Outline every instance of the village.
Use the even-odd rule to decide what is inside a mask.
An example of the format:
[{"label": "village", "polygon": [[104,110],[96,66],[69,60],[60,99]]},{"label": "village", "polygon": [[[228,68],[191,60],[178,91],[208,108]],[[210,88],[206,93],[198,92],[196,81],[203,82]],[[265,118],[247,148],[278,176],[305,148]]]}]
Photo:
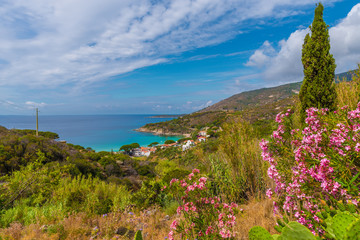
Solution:
[{"label": "village", "polygon": [[[179,139],[178,141],[168,140],[163,144],[155,143],[151,144],[147,147],[140,146],[137,144],[133,145],[135,144],[126,145],[121,147],[119,152],[118,153],[122,154],[126,154],[133,157],[141,157],[145,156],[146,157],[150,156],[150,154],[154,153],[159,149],[163,149],[173,147],[179,147],[184,151],[190,149],[198,144],[203,143],[201,142],[206,142],[209,137],[212,137],[209,134],[208,128],[205,128],[205,129],[198,132],[194,138],[190,138],[190,137]],[[132,146],[130,145],[137,146],[130,149],[127,148],[127,146]],[[219,131],[222,129],[217,129],[219,130],[215,130],[215,131]]]}]

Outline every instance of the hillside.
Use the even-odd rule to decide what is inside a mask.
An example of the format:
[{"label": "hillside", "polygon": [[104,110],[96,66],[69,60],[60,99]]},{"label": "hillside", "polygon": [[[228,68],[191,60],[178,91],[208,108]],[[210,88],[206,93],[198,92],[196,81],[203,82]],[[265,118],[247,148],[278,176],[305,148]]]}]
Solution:
[{"label": "hillside", "polygon": [[147,125],[135,130],[141,132],[149,132],[154,134],[165,135],[186,135],[191,133],[194,129],[207,126],[218,126],[226,120],[227,113],[223,111],[209,111],[205,112],[201,112],[189,114],[178,118],[163,122],[146,124]]},{"label": "hillside", "polygon": [[96,152],[78,145],[60,142],[55,140],[58,136],[56,133],[48,132],[40,132],[38,137],[35,136],[35,130],[6,129],[5,127],[0,126],[0,183],[2,176],[5,176],[21,169],[29,164],[36,162],[39,157],[39,153],[43,153],[46,160],[41,163],[49,167],[58,164],[61,166],[66,166],[71,176],[76,176],[80,175],[97,177],[97,178],[118,184],[126,185],[130,189],[136,188],[140,187],[141,180],[154,177],[154,164],[147,161],[139,161],[122,154],[116,154],[109,152]]},{"label": "hillside", "polygon": [[[199,111],[199,112],[218,111],[239,111],[260,106],[274,103],[280,100],[285,99],[299,93],[302,82],[295,82],[297,83],[292,83],[269,88],[264,88],[243,92],[232,96]],[[338,74],[335,75],[336,82],[343,81],[351,81],[355,70],[351,71]]]},{"label": "hillside", "polygon": [[186,135],[191,134],[194,130],[203,128],[204,127],[218,127],[223,123],[235,118],[241,116],[247,121],[260,125],[273,119],[279,111],[281,111],[290,106],[295,104],[297,97],[295,97],[300,89],[301,83],[292,83],[271,88],[266,88],[240,93],[219,102],[200,111],[167,121],[163,122],[148,124],[136,130],[142,132],[149,132],[154,134],[167,135]]},{"label": "hillside", "polygon": [[270,88],[264,88],[240,93],[232,96],[217,103],[199,111],[199,112],[216,111],[239,111],[258,106],[270,104],[297,94],[298,94],[301,86],[301,82],[296,83],[292,83]]},{"label": "hillside", "polygon": [[[245,119],[252,123],[259,124],[259,125],[274,119],[277,113],[290,106],[293,106],[297,100],[297,94],[299,93],[302,82],[296,82],[269,88],[263,88],[239,93],[192,114],[185,115],[169,121],[149,124],[135,130],[142,132],[148,132],[161,135],[188,135],[196,129],[204,127],[220,126],[223,122],[228,121],[240,115]],[[351,81],[355,70],[338,74],[335,75],[336,82],[343,81]]]}]

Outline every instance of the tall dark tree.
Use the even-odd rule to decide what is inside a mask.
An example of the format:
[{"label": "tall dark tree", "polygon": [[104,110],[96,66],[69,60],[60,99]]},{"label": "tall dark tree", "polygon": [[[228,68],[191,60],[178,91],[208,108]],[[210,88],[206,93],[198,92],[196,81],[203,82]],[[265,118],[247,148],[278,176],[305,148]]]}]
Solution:
[{"label": "tall dark tree", "polygon": [[316,6],[314,19],[311,26],[310,25],[311,35],[307,34],[304,40],[302,52],[302,61],[304,69],[304,79],[300,91],[299,96],[301,103],[301,118],[303,122],[306,116],[306,109],[311,107],[322,108],[327,108],[331,110],[335,110],[336,102],[336,94],[334,81],[336,64],[332,54],[330,54],[330,42],[329,38],[328,27],[323,19],[323,12],[324,8],[322,4],[320,3]]}]

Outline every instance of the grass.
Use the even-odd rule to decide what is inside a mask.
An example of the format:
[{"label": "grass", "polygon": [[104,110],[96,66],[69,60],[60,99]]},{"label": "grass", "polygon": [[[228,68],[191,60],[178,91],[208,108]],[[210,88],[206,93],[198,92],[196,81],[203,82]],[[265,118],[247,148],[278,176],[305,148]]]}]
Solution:
[{"label": "grass", "polygon": [[356,108],[359,101],[360,85],[360,64],[357,70],[353,72],[352,81],[349,82],[345,79],[341,80],[337,85],[336,83],[337,103],[338,106],[345,106],[347,105],[350,109],[354,109]]},{"label": "grass", "polygon": [[[154,240],[165,239],[169,231],[169,227],[172,221],[179,216],[175,214],[168,216],[160,208],[152,208],[136,213],[128,211],[121,213],[117,212],[104,215],[98,215],[89,217],[86,213],[74,213],[69,215],[63,219],[52,222],[42,223],[34,223],[26,226],[16,222],[12,223],[8,228],[0,229],[0,236],[4,239],[42,239],[46,240],[55,239],[69,240],[82,239],[132,239],[137,230],[142,230],[144,239],[147,240]],[[258,225],[263,227],[272,233],[275,233],[274,227],[276,223],[273,213],[272,202],[269,200],[264,200],[258,201],[253,199],[246,204],[241,206],[245,211],[237,215],[237,222],[235,231],[237,236],[236,239],[248,239],[248,232],[253,226]]]}]

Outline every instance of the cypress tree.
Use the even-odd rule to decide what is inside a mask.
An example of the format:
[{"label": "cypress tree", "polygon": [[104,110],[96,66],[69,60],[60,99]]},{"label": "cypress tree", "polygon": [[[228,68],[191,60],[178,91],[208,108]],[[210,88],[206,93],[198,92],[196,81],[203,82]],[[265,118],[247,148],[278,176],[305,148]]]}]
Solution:
[{"label": "cypress tree", "polygon": [[335,110],[336,102],[336,94],[334,82],[336,63],[331,53],[330,55],[330,42],[329,38],[328,27],[323,19],[323,6],[320,2],[315,9],[315,15],[311,27],[310,25],[311,35],[307,34],[304,40],[302,52],[302,62],[304,69],[304,79],[300,91],[299,96],[301,103],[301,118],[303,122],[306,115],[306,109],[311,107],[322,108],[327,108],[332,111]]}]

